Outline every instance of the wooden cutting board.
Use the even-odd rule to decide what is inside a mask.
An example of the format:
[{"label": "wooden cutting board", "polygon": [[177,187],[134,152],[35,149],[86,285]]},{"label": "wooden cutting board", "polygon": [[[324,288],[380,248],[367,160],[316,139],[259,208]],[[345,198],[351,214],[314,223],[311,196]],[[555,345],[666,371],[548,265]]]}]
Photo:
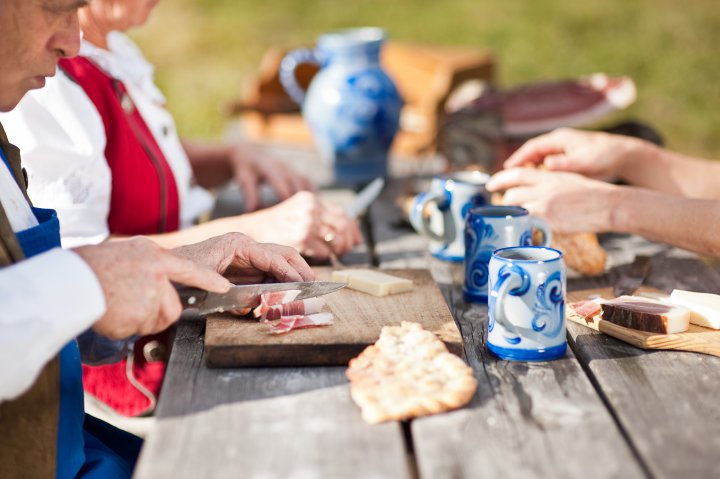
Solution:
[{"label": "wooden cutting board", "polygon": [[[389,269],[382,272],[412,280],[414,284],[412,291],[382,297],[378,297],[346,288],[323,297],[327,303],[323,311],[331,311],[334,316],[334,324],[330,326],[297,330],[281,335],[270,335],[271,323],[263,323],[250,319],[240,319],[226,315],[209,316],[206,323],[205,346],[206,361],[209,367],[291,366],[346,365],[350,359],[358,355],[363,349],[377,340],[383,326],[398,325],[403,321],[417,322],[443,340],[450,351],[462,357],[463,349],[461,336],[444,299],[435,282],[428,271],[411,269]],[[329,280],[333,268],[315,268],[317,280]]]},{"label": "wooden cutting board", "polygon": [[[623,327],[602,319],[596,320],[586,319],[573,315],[572,317],[568,315],[567,319],[586,326],[626,342],[640,348],[649,349],[679,350],[697,352],[713,355],[720,356],[720,331],[691,324],[688,330],[682,333],[664,334],[645,332]],[[567,296],[567,304],[599,296],[608,299],[613,299],[612,288],[603,288],[569,292]],[[635,294],[646,293],[653,293],[666,294],[656,289],[643,287]]]}]

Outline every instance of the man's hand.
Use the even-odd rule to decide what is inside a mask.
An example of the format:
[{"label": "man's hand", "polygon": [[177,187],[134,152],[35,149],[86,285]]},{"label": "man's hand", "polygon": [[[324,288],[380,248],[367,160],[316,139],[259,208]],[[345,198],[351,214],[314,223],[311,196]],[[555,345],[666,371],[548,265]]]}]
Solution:
[{"label": "man's hand", "polygon": [[73,251],[83,258],[94,272],[105,294],[107,307],[106,314],[92,327],[95,332],[112,339],[122,339],[135,335],[146,335],[162,331],[179,318],[183,308],[171,281],[215,292],[225,292],[232,286],[226,279],[211,269],[165,251],[151,241],[143,238],[135,238],[129,240],[108,242],[95,246],[78,247]]},{"label": "man's hand", "polygon": [[211,268],[227,277],[234,283],[259,283],[269,280],[285,282],[306,281],[314,281],[314,273],[297,251],[289,247],[272,244],[260,244],[247,236],[240,233],[230,233],[195,244],[177,248],[171,251],[177,255],[197,262]]},{"label": "man's hand", "polygon": [[308,191],[313,192],[317,190],[311,181],[304,176],[294,172],[286,166],[259,148],[243,144],[239,144],[231,149],[228,156],[234,180],[242,189],[245,200],[246,212],[255,211],[259,206],[259,186],[263,183],[269,184],[274,190],[280,200],[286,200],[299,191]]}]

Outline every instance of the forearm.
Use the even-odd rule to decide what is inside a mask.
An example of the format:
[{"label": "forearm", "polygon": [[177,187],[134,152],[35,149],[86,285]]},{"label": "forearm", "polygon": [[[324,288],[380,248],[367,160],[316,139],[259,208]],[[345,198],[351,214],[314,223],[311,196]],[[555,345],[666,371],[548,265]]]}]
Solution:
[{"label": "forearm", "polygon": [[[235,232],[240,232],[252,237],[251,231],[254,227],[253,222],[249,214],[245,214],[229,218],[223,218],[210,221],[194,226],[173,232],[160,234],[148,235],[146,237],[165,249],[171,249],[200,242],[226,233]],[[110,239],[126,239],[126,237],[114,236]]]},{"label": "forearm", "polygon": [[629,187],[622,188],[612,216],[612,230],[640,235],[651,240],[668,244],[707,255],[720,256],[720,236],[717,232],[720,221],[720,201],[716,200],[689,198],[661,193],[640,188]]},{"label": "forearm", "polygon": [[720,189],[718,185],[720,181],[720,163],[692,157],[669,151],[643,141],[633,140],[633,142],[619,168],[619,177],[630,184],[666,193],[695,198],[720,198]]},{"label": "forearm", "polygon": [[192,167],[195,178],[198,184],[206,188],[210,188],[219,186],[227,182],[232,176],[232,167],[229,161],[229,156],[231,151],[234,146],[229,144],[213,144],[183,140],[182,143]]}]

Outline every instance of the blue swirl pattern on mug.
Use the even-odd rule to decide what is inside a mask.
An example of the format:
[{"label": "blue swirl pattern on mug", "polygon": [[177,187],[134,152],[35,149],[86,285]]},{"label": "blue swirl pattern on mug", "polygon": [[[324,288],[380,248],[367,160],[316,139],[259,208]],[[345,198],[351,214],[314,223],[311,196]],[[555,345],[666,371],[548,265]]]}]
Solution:
[{"label": "blue swirl pattern on mug", "polygon": [[562,320],[552,318],[564,318],[564,312],[563,282],[560,272],[556,271],[542,284],[537,287],[536,294],[536,299],[533,309],[534,315],[532,321],[532,326],[533,330],[539,332],[545,336],[551,338],[557,336],[563,325]]},{"label": "blue swirl pattern on mug", "polygon": [[467,280],[468,285],[474,290],[480,290],[486,287],[489,279],[488,268],[488,264],[493,252],[498,247],[494,244],[499,238],[490,224],[484,222],[483,217],[476,217],[467,222],[466,227],[466,247],[468,251],[467,257],[470,261]]}]

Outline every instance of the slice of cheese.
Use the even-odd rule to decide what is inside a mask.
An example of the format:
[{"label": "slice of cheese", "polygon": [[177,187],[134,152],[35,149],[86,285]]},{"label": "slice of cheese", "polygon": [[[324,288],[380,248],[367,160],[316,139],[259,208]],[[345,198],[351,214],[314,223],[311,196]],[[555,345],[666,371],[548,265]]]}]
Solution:
[{"label": "slice of cheese", "polygon": [[670,296],[670,300],[672,303],[684,306],[691,309],[690,322],[697,325],[714,329],[720,329],[720,295],[679,290],[673,290]]},{"label": "slice of cheese", "polygon": [[343,282],[347,284],[349,288],[377,296],[385,296],[392,294],[404,292],[412,290],[413,284],[411,280],[406,279],[375,271],[360,269],[350,269],[348,270],[340,270],[332,272],[332,281]]}]

